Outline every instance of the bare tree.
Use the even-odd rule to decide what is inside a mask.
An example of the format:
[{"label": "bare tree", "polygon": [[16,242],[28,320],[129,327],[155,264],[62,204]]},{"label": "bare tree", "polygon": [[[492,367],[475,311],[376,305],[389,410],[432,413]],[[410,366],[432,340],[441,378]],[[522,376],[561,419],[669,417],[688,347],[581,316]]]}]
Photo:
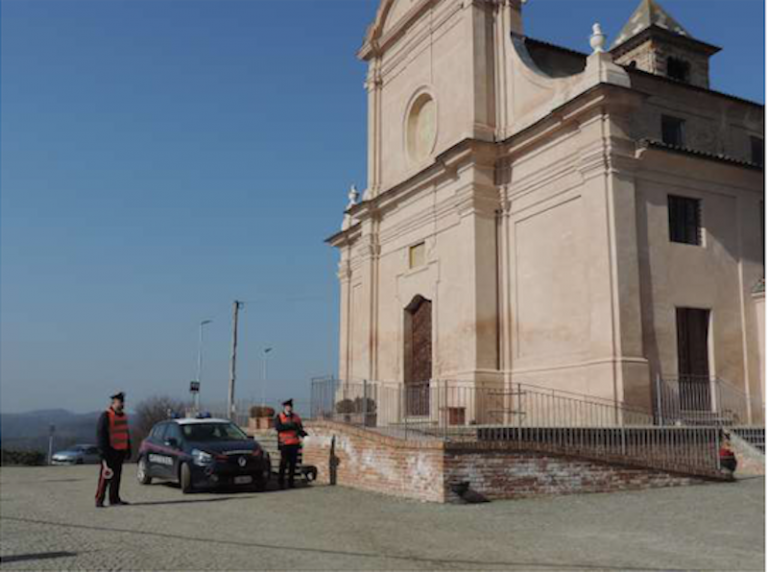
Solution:
[{"label": "bare tree", "polygon": [[143,439],[147,437],[154,425],[169,418],[170,413],[175,412],[181,414],[185,408],[185,404],[183,401],[165,396],[154,396],[141,401],[136,407],[132,422],[132,438],[134,445],[134,449],[137,450],[140,443]]}]

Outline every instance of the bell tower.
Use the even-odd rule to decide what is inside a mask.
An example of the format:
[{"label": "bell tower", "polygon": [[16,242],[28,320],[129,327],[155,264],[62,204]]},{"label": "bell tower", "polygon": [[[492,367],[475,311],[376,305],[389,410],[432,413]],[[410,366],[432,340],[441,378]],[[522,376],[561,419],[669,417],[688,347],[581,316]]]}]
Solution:
[{"label": "bell tower", "polygon": [[641,0],[640,4],[619,34],[611,49],[615,62],[620,65],[630,66],[643,71],[699,87],[710,88],[710,58],[721,50],[719,48],[696,39],[655,0]]}]

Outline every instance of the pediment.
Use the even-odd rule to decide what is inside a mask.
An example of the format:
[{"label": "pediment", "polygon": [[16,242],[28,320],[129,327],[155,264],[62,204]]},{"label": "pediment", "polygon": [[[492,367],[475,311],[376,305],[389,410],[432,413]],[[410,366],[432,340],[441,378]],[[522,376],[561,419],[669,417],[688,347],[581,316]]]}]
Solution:
[{"label": "pediment", "polygon": [[378,40],[393,31],[397,28],[401,28],[423,8],[432,3],[436,0],[381,0],[375,21],[369,28],[361,54],[362,55],[369,51]]},{"label": "pediment", "polygon": [[420,0],[394,0],[390,3],[390,7],[382,28],[382,34],[385,34],[389,31],[413,9],[416,4],[420,3]]}]

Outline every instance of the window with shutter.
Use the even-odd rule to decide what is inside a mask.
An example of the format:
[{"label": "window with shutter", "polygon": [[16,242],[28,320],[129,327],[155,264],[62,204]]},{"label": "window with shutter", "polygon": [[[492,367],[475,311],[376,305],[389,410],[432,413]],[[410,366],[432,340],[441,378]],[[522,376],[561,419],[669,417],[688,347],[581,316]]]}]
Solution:
[{"label": "window with shutter", "polygon": [[702,245],[701,212],[701,200],[671,195],[668,198],[669,223],[670,241],[678,243],[696,245]]}]

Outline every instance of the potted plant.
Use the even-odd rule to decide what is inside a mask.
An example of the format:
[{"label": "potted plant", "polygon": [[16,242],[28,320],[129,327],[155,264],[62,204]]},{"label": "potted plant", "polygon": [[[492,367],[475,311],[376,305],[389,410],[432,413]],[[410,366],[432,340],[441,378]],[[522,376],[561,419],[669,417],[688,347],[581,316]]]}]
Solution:
[{"label": "potted plant", "polygon": [[250,408],[249,429],[254,430],[263,430],[272,428],[273,424],[273,419],[275,415],[275,411],[273,408],[264,406],[254,406]]},{"label": "potted plant", "polygon": [[367,427],[376,426],[377,417],[376,414],[376,404],[375,399],[358,397],[354,402],[354,411],[359,423],[360,424]]},{"label": "potted plant", "polygon": [[345,423],[350,423],[352,414],[355,412],[355,404],[353,400],[349,399],[344,399],[336,403],[336,412],[342,415]]}]

